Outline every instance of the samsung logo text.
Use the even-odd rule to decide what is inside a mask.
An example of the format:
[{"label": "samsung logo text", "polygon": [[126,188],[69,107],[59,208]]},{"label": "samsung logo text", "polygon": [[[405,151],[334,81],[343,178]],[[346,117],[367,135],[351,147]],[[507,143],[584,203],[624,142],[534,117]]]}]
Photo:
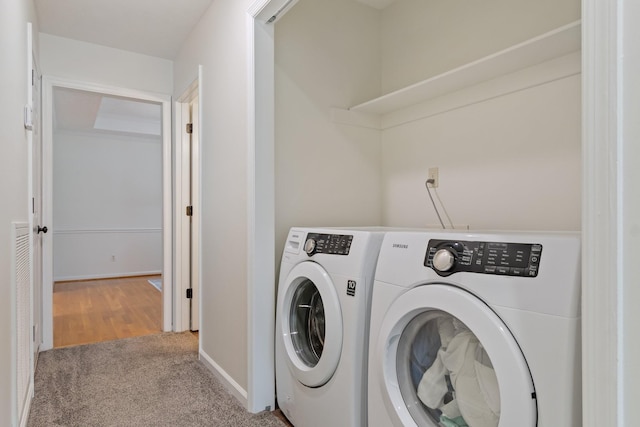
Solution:
[{"label": "samsung logo text", "polygon": [[401,244],[395,243],[391,245],[393,246],[391,247],[395,248],[402,249],[408,249],[408,245],[406,244]]}]

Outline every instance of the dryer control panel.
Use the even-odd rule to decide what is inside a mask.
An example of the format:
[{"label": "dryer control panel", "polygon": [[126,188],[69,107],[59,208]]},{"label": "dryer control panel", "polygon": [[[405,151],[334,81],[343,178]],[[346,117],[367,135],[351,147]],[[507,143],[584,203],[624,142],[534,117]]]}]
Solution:
[{"label": "dryer control panel", "polygon": [[457,272],[468,272],[501,275],[529,277],[536,277],[538,273],[543,245],[537,244],[494,242],[459,241],[431,239],[428,244],[424,265],[432,269],[441,276],[448,276]]},{"label": "dryer control panel", "polygon": [[310,256],[319,253],[337,255],[348,255],[353,239],[353,235],[326,234],[314,233],[308,233],[304,248],[305,252]]}]

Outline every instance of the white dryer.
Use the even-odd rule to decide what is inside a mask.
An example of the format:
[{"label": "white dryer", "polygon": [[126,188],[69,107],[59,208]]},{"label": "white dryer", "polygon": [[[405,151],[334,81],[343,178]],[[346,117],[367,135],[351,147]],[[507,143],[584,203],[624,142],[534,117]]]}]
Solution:
[{"label": "white dryer", "polygon": [[278,405],[295,427],[325,426],[366,426],[368,324],[375,267],[384,232],[376,229],[291,228],[282,257],[277,301],[276,324],[276,384]]},{"label": "white dryer", "polygon": [[368,395],[369,427],[407,426],[532,427],[581,427],[580,287],[580,239],[575,233],[462,233],[441,231],[433,232],[387,233],[380,251],[372,300]]}]

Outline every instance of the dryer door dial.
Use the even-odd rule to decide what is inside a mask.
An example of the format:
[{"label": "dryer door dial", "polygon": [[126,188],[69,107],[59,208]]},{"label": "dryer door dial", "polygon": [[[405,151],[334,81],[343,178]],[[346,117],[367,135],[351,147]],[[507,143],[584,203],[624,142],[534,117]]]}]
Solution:
[{"label": "dryer door dial", "polygon": [[314,254],[316,249],[316,242],[314,239],[310,238],[306,240],[304,247],[305,252],[310,256]]},{"label": "dryer door dial", "polygon": [[445,272],[450,270],[455,264],[455,257],[450,249],[443,248],[438,250],[433,257],[433,268],[438,271]]}]

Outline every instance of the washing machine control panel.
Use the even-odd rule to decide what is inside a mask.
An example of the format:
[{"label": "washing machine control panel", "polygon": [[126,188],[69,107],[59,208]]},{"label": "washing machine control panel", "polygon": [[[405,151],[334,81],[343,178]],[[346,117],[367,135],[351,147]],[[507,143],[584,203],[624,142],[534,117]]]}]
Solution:
[{"label": "washing machine control panel", "polygon": [[536,277],[538,274],[542,250],[542,244],[494,242],[458,241],[431,239],[428,244],[424,265],[432,269],[441,276],[447,276],[459,272],[467,272],[502,275],[528,277]]},{"label": "washing machine control panel", "polygon": [[342,255],[348,255],[353,239],[353,235],[326,234],[314,233],[308,233],[304,248],[305,252],[310,256],[321,253],[323,254]]}]

